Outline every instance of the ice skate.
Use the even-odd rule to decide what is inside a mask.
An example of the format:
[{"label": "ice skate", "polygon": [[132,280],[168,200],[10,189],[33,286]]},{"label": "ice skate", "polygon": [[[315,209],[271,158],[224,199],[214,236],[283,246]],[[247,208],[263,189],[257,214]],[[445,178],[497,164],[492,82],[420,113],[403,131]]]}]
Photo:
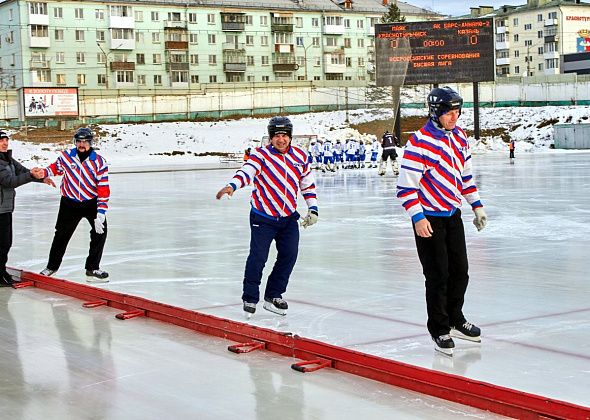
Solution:
[{"label": "ice skate", "polygon": [[243,309],[246,319],[250,319],[255,312],[256,310],[256,303],[254,303],[243,301]]},{"label": "ice skate", "polygon": [[98,269],[94,270],[86,270],[86,274],[87,278],[86,281],[89,283],[105,283],[109,282],[109,274],[105,271]]},{"label": "ice skate", "polygon": [[48,268],[44,268],[40,273],[42,275],[47,276],[49,277],[53,275],[57,270],[52,270]]},{"label": "ice skate", "polygon": [[432,337],[432,339],[435,343],[435,350],[439,352],[448,356],[453,356],[453,349],[455,345],[450,335],[449,334],[445,334],[438,337]]},{"label": "ice skate", "polygon": [[474,342],[481,342],[481,332],[480,328],[468,322],[466,322],[459,326],[453,327],[452,326],[450,335],[453,337]]},{"label": "ice skate", "polygon": [[263,305],[263,308],[271,312],[284,316],[288,313],[286,311],[288,308],[288,304],[284,299],[280,298],[266,298],[265,296],[265,301]]}]

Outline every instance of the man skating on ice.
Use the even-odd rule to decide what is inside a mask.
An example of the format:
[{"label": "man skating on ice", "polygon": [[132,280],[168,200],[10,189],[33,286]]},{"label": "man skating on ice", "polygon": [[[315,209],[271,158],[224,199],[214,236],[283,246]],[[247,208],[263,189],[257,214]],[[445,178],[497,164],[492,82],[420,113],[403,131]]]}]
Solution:
[{"label": "man skating on ice", "polygon": [[271,243],[274,239],[277,250],[277,259],[269,276],[264,294],[264,309],[284,316],[289,305],[282,297],[287,287],[290,275],[297,260],[299,239],[299,229],[297,221],[301,217],[296,210],[298,193],[303,195],[309,210],[300,225],[306,228],[316,223],[318,219],[318,212],[315,183],[306,152],[299,148],[291,145],[293,127],[291,121],[286,117],[277,116],[270,120],[267,128],[271,144],[254,150],[249,159],[236,173],[230,182],[215,195],[218,200],[225,195],[232,196],[235,191],[248,185],[254,185],[251,195],[250,228],[251,235],[249,255],[246,262],[243,284],[243,309],[248,317],[255,313],[257,304],[260,298],[259,293],[263,269],[266,263]]},{"label": "man skating on ice", "polygon": [[422,128],[411,136],[404,152],[397,188],[397,195],[412,220],[417,248],[425,279],[428,320],[427,327],[438,351],[451,355],[455,344],[450,336],[480,342],[480,329],[466,320],[462,311],[468,280],[468,264],[463,223],[460,208],[463,196],[471,206],[475,214],[474,224],[479,231],[486,227],[487,219],[472,174],[472,159],[466,135],[456,124],[461,112],[463,100],[457,92],[448,87],[432,89],[428,97],[430,119]]},{"label": "man skating on ice", "polygon": [[87,282],[108,282],[108,273],[99,269],[107,234],[106,214],[110,193],[107,161],[92,148],[93,132],[88,128],[79,128],[74,135],[75,148],[67,151],[63,151],[56,161],[44,170],[44,177],[50,176],[63,175],[60,189],[61,195],[60,206],[56,223],[54,236],[46,268],[40,273],[49,277],[59,269],[68,244],[80,220],[86,218],[91,225],[89,254],[85,264]]},{"label": "man skating on ice", "polygon": [[387,168],[387,164],[390,159],[391,165],[393,174],[396,175],[399,173],[396,158],[397,160],[397,153],[395,149],[396,139],[389,131],[386,131],[382,137],[381,145],[382,149],[382,157],[379,166],[378,172],[381,176],[385,175]]}]

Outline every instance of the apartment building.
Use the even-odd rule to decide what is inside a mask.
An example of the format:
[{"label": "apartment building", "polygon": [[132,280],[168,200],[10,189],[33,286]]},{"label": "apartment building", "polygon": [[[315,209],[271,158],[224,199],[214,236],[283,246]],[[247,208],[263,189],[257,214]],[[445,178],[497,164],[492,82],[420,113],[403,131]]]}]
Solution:
[{"label": "apartment building", "polygon": [[528,0],[527,5],[517,6],[504,6],[493,12],[495,16],[496,46],[496,73],[498,77],[507,76],[529,76],[550,75],[562,73],[562,59],[564,55],[590,51],[590,3],[583,3],[579,0]]},{"label": "apartment building", "polygon": [[[159,87],[185,89],[208,83],[233,82],[257,82],[291,80],[343,80],[370,81],[374,76],[374,26],[387,10],[387,0],[202,0],[190,3],[171,0],[125,2],[119,1],[38,1],[0,0],[0,88],[77,86],[83,89],[151,89]],[[435,19],[441,16],[429,11],[401,2],[397,5],[408,21]]]}]

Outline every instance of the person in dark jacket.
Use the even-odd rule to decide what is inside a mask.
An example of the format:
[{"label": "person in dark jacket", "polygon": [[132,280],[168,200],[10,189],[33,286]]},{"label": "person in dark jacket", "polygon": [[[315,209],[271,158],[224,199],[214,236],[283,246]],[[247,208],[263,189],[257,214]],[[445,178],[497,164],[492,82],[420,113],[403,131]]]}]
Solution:
[{"label": "person in dark jacket", "polygon": [[[16,282],[6,270],[6,265],[8,258],[8,254],[12,244],[12,214],[14,210],[15,196],[15,188],[36,180],[42,183],[43,175],[42,169],[38,168],[28,169],[12,158],[12,150],[8,150],[9,140],[9,135],[5,132],[0,130],[0,287],[12,286]],[[52,184],[51,179],[45,183]]]}]

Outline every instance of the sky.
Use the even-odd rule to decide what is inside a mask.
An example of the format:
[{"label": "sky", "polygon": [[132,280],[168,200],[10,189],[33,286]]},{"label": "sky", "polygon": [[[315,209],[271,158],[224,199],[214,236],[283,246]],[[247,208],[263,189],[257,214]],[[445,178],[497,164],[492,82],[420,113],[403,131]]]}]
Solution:
[{"label": "sky", "polygon": [[523,5],[527,3],[527,0],[486,0],[476,1],[454,0],[447,0],[443,1],[439,0],[405,0],[406,3],[416,6],[431,9],[442,14],[457,16],[469,14],[471,7],[488,6],[493,6],[495,9],[504,5]]}]

